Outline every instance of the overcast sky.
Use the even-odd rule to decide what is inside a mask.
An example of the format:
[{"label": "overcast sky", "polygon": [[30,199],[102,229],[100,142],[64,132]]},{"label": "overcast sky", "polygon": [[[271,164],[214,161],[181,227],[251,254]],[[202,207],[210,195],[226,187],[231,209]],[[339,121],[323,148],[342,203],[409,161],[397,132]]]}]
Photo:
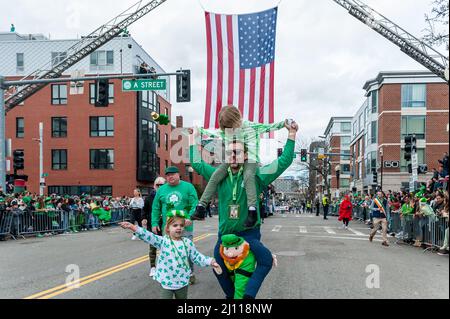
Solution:
[{"label": "overcast sky", "polygon": [[[331,0],[282,0],[279,5],[276,51],[276,72],[275,117],[277,121],[293,117],[300,123],[302,137],[307,141],[323,134],[331,116],[352,116],[362,104],[364,100],[363,84],[381,71],[402,70],[423,70],[424,68],[403,53],[393,44],[348,14],[346,10]],[[175,71],[181,67],[192,70],[192,102],[187,104],[175,104],[175,92],[172,92],[173,116],[184,115],[186,126],[196,121],[203,122],[206,76],[206,38],[203,6],[217,13],[257,12],[278,5],[279,0],[168,0],[159,7],[128,28],[131,34],[166,71]],[[0,9],[0,31],[9,31],[9,23],[15,23],[17,33],[42,33],[54,39],[69,38],[86,35],[136,2],[132,0],[72,0],[66,1],[44,0],[16,0],[12,2],[1,1]],[[432,0],[362,0],[367,4],[395,22],[414,35],[421,36],[425,27],[424,14],[430,11]]]}]

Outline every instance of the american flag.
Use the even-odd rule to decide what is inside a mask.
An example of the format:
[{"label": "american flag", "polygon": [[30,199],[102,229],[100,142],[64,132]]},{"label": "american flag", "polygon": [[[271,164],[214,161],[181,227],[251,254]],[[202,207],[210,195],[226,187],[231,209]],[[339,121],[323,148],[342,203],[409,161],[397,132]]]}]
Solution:
[{"label": "american flag", "polygon": [[223,106],[232,105],[239,107],[244,119],[249,121],[268,124],[274,122],[274,85],[277,8],[273,8],[262,12],[249,14],[235,15],[214,14],[209,12],[205,12],[206,22],[207,46],[207,90],[205,120],[204,127],[208,129],[219,129],[219,122],[218,115]]}]

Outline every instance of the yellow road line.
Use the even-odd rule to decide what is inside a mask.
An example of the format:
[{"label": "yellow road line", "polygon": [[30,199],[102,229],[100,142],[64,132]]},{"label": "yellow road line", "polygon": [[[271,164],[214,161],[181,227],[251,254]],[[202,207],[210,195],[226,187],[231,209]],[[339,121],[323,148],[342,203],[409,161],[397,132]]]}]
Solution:
[{"label": "yellow road line", "polygon": [[[48,299],[70,291],[76,288],[82,287],[87,284],[98,280],[111,275],[118,272],[132,267],[140,264],[149,260],[148,254],[146,255],[127,262],[93,274],[80,279],[80,280],[73,282],[69,284],[64,284],[42,292],[33,295],[23,299]],[[204,234],[193,239],[195,243],[196,242],[205,239],[213,235],[211,234]]]}]

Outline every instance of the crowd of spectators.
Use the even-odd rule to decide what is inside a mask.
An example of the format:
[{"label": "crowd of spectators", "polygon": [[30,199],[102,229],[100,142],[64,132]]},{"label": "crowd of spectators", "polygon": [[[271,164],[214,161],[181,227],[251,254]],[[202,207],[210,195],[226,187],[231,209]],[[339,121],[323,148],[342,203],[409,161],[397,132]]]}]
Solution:
[{"label": "crowd of spectators", "polygon": [[64,233],[74,233],[82,231],[97,230],[103,226],[123,220],[124,216],[128,213],[128,206],[131,199],[129,197],[93,196],[83,194],[80,196],[61,196],[54,194],[47,196],[40,196],[26,192],[19,194],[5,194],[0,189],[0,240],[6,240],[6,233],[17,235],[23,233],[35,234],[39,237],[48,236]]}]

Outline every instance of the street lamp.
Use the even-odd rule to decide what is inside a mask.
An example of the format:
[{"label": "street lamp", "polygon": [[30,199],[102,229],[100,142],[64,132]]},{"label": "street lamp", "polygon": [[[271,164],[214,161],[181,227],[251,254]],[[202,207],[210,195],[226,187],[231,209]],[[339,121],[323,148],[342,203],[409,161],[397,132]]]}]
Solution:
[{"label": "street lamp", "polygon": [[45,179],[43,176],[43,132],[44,128],[43,123],[39,123],[39,138],[34,138],[31,140],[39,142],[40,149],[39,152],[39,190],[40,196],[44,196],[44,189]]}]

